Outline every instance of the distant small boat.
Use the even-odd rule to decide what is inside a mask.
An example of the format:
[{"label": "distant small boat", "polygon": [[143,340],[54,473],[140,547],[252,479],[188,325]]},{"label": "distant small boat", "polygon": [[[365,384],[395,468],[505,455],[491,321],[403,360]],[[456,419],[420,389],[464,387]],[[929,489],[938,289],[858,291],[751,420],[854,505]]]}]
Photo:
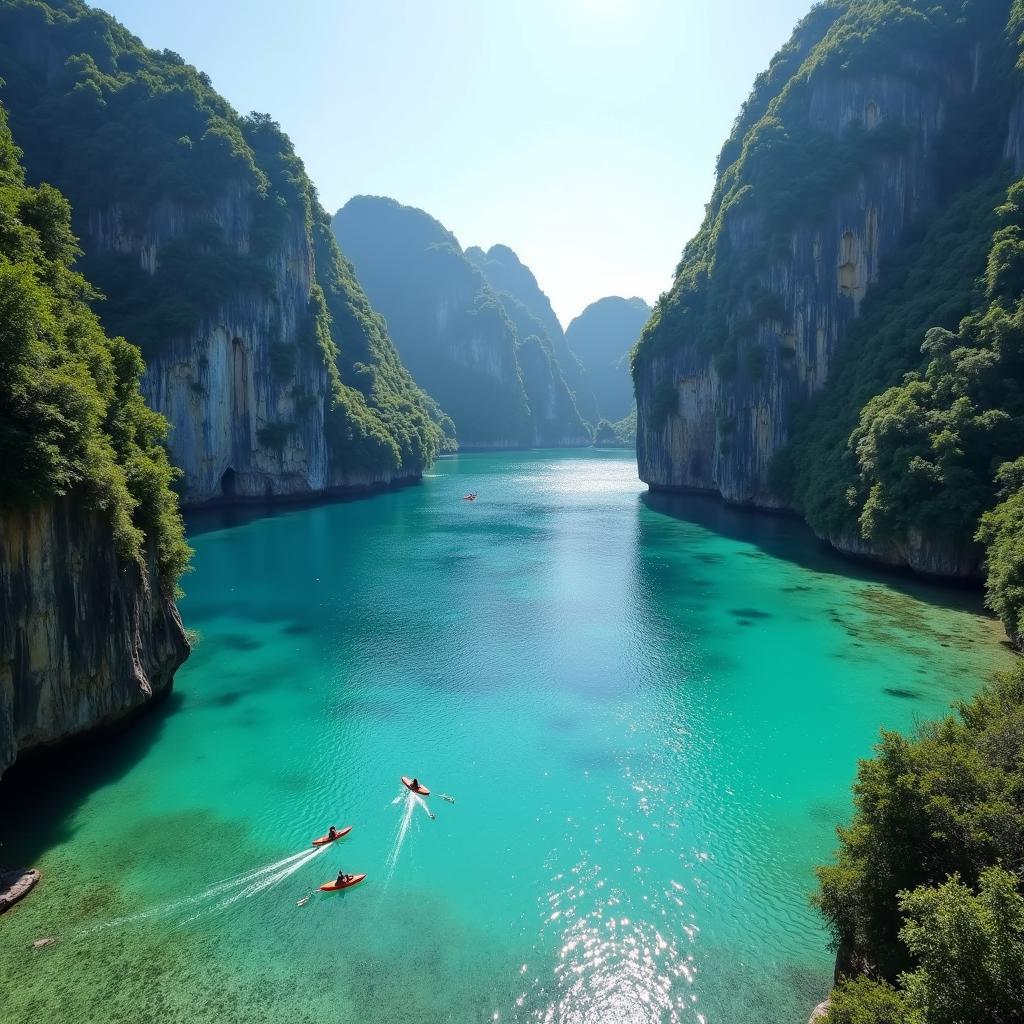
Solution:
[{"label": "distant small boat", "polygon": [[471,492],[471,493],[464,495],[463,498],[464,501],[469,501],[471,502],[476,500],[478,495],[477,492]]}]

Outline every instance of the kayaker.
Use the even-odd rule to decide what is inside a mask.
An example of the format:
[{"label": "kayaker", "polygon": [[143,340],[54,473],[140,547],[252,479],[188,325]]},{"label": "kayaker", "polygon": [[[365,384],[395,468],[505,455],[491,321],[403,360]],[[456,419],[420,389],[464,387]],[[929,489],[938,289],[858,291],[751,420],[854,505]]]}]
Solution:
[{"label": "kayaker", "polygon": [[336,827],[332,825],[328,831],[328,838],[333,841],[338,838],[338,831]]},{"label": "kayaker", "polygon": [[417,778],[413,777],[410,788],[417,792],[421,788]]},{"label": "kayaker", "polygon": [[352,877],[352,875],[344,872],[345,871],[339,871],[336,881],[336,886],[341,886],[347,883]]}]

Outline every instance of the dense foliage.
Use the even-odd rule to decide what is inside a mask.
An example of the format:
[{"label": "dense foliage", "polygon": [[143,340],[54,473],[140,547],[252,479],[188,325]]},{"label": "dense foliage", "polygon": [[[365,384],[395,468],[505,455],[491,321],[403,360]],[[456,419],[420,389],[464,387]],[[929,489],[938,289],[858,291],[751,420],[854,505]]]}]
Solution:
[{"label": "dense foliage", "polygon": [[1020,667],[989,685],[978,697],[957,707],[958,715],[921,728],[913,739],[885,732],[875,758],[861,763],[855,787],[856,814],[850,826],[839,829],[841,844],[835,864],[820,869],[818,902],[835,936],[843,969],[867,972],[897,985],[898,991],[864,979],[840,989],[830,1021],[876,1023],[891,1019],[943,1024],[970,1020],[1015,1021],[1024,1003],[1024,902],[1020,890],[1024,861],[1024,668]]},{"label": "dense foliage", "polygon": [[107,338],[87,303],[94,294],[84,278],[71,268],[79,252],[66,199],[52,186],[28,187],[4,112],[0,106],[0,501],[28,503],[66,495],[77,497],[109,518],[120,554],[143,563],[145,545],[155,546],[163,588],[171,593],[190,556],[171,483],[174,473],[162,444],[166,431],[166,421],[146,407],[138,388],[143,365],[139,350],[121,338]]},{"label": "dense foliage", "polygon": [[778,491],[800,509],[816,529],[831,536],[860,536],[882,547],[936,541],[969,549],[975,537],[987,547],[988,600],[1014,636],[1019,636],[1024,607],[1019,511],[1022,502],[1015,473],[999,468],[1024,453],[1024,398],[1021,393],[1024,280],[1024,180],[1006,189],[1007,171],[979,174],[979,166],[997,166],[1009,95],[1008,63],[1014,47],[1008,44],[989,68],[971,112],[974,139],[987,160],[957,164],[960,180],[946,169],[946,188],[959,189],[919,238],[910,238],[885,268],[881,284],[871,292],[824,389],[795,416],[790,446],[775,459],[774,482]]},{"label": "dense foliage", "polygon": [[579,359],[586,372],[589,385],[594,394],[598,415],[611,421],[617,421],[628,415],[634,406],[633,386],[629,372],[628,355],[648,320],[651,310],[643,299],[608,296],[591,303],[579,316],[573,319],[566,331],[566,343]]},{"label": "dense foliage", "polygon": [[[83,270],[108,298],[99,308],[105,327],[135,340],[151,358],[170,340],[193,332],[232,296],[258,292],[276,302],[274,269],[295,234],[315,255],[316,284],[310,292],[307,330],[303,337],[282,337],[275,352],[275,372],[303,358],[303,345],[325,363],[331,383],[328,413],[334,467],[348,473],[427,465],[443,444],[444,417],[414,383],[396,355],[381,321],[374,315],[337,246],[314,189],[289,140],[266,114],[241,117],[213,89],[209,79],[170,51],[152,52],[109,16],[76,0],[0,0],[0,72],[6,80],[4,94],[33,179],[54,181],[69,195],[86,248]],[[155,267],[141,268],[136,255],[120,253],[116,245],[89,246],[92,233],[116,232],[119,225],[165,227],[184,215],[191,226],[184,234],[168,229]],[[230,210],[240,202],[250,209],[245,245],[232,235]]]}]

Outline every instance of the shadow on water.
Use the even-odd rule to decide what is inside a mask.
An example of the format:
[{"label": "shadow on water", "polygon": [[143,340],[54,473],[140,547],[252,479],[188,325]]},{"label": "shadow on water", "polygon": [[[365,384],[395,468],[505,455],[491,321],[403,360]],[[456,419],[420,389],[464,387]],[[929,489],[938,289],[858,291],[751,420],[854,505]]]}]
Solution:
[{"label": "shadow on water", "polygon": [[70,741],[60,748],[32,751],[22,756],[5,773],[0,783],[0,859],[18,865],[30,865],[44,852],[70,839],[76,831],[75,814],[80,804],[100,788],[118,780],[144,758],[161,733],[168,719],[182,708],[185,697],[173,690],[168,696],[142,709],[116,725]]},{"label": "shadow on water", "polygon": [[371,499],[385,499],[394,493],[417,485],[419,481],[411,480],[406,482],[370,488],[347,493],[321,494],[266,500],[267,499],[239,500],[226,503],[212,503],[185,510],[186,533],[191,537],[244,525],[264,519],[279,517],[316,507],[357,503],[364,503]]},{"label": "shadow on water", "polygon": [[816,537],[807,525],[798,517],[733,506],[714,496],[698,494],[681,494],[647,491],[640,495],[640,503],[652,511],[679,521],[696,525],[726,538],[752,545],[766,555],[793,563],[813,572],[886,585],[902,593],[948,609],[969,611],[985,615],[980,586],[976,583],[924,579],[908,569],[878,567],[841,554]]}]

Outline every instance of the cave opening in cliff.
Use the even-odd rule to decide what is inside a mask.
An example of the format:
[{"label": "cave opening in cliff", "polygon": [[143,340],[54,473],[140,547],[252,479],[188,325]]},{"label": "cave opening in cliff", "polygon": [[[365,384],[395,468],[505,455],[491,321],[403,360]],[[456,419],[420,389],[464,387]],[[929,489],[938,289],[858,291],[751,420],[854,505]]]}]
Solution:
[{"label": "cave opening in cliff", "polygon": [[236,472],[232,467],[228,467],[222,475],[220,482],[222,496],[226,498],[231,498],[235,496]]}]

